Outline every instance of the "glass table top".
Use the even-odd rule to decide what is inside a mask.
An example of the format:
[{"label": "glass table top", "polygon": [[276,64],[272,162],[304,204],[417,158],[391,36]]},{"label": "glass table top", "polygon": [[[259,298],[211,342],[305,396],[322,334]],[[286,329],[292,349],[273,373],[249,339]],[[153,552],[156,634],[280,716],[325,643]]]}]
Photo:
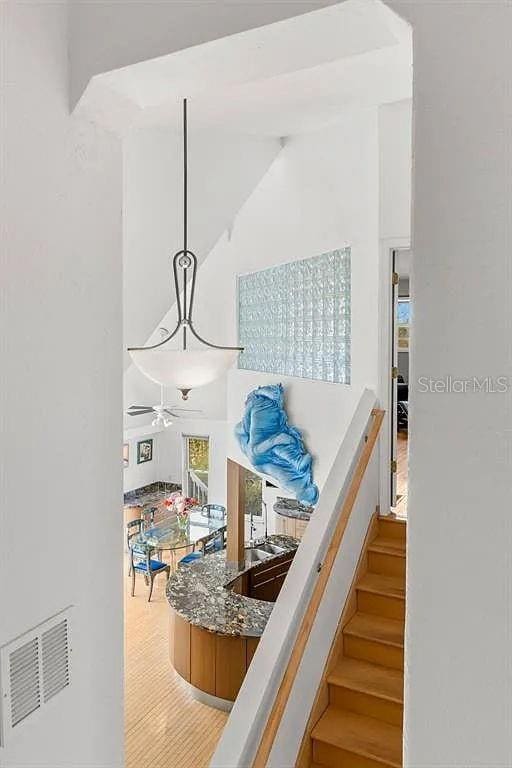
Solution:
[{"label": "glass table top", "polygon": [[223,531],[226,527],[226,520],[221,520],[209,518],[203,515],[200,510],[192,510],[186,525],[181,528],[175,515],[169,517],[145,529],[131,539],[130,546],[149,546],[153,548],[167,550],[178,549],[191,546],[214,533]]}]

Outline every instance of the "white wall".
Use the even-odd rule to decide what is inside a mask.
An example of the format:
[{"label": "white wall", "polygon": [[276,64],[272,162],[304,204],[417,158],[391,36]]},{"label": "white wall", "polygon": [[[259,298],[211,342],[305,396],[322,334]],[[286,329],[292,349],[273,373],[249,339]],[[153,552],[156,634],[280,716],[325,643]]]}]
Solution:
[{"label": "white wall", "polygon": [[[364,386],[375,388],[377,379],[378,207],[379,203],[378,146],[378,116],[376,107],[362,110],[347,110],[340,122],[322,131],[291,138],[237,217],[230,242],[226,245],[232,253],[236,272],[242,273],[313,256],[348,245],[352,248],[352,369],[350,386],[235,370],[231,371],[228,380],[229,454],[239,461],[242,457],[232,436],[234,424],[241,418],[246,394],[263,383],[282,382],[285,387],[290,423],[302,430],[307,448],[314,455],[314,480],[322,486]],[[236,306],[235,282],[231,281],[227,304]]]},{"label": "white wall", "polygon": [[512,766],[512,619],[510,595],[512,580],[512,445],[512,394],[420,392],[417,378],[512,376],[512,308],[511,271],[512,221],[510,211],[512,168],[511,122],[512,52],[510,41],[512,6],[508,3],[430,3],[396,2],[396,10],[412,22],[414,34],[414,190],[412,264],[415,310],[411,357],[411,436],[410,445],[406,655],[405,766],[417,768]]},{"label": "white wall", "polygon": [[6,2],[1,4],[0,42],[2,59],[1,184],[1,297],[2,357],[1,369],[0,580],[0,645],[71,604],[75,605],[73,635],[73,677],[71,687],[52,701],[45,711],[17,726],[6,748],[0,749],[2,768],[121,768],[123,762],[123,722],[122,545],[121,390],[121,154],[117,143],[93,127],[69,118],[67,97],[68,79],[67,4]]},{"label": "white wall", "polygon": [[411,222],[412,138],[412,103],[410,99],[382,105],[379,109],[379,118],[380,150],[379,154],[380,172],[380,240],[410,238]]},{"label": "white wall", "polygon": [[[124,432],[124,443],[128,443],[129,447],[129,466],[123,469],[123,488],[124,492],[131,491],[161,480],[160,473],[160,462],[162,435],[161,428],[152,427],[151,424],[137,428],[133,428]],[[145,439],[153,439],[153,456],[152,461],[137,464],[137,448],[138,442]]]}]

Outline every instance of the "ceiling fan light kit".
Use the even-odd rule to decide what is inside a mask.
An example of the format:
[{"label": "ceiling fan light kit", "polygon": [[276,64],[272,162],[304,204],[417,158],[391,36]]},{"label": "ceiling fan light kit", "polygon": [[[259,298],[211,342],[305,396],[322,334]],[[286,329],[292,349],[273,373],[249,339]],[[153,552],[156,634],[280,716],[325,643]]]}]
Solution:
[{"label": "ceiling fan light kit", "polygon": [[180,418],[186,414],[196,414],[201,413],[201,411],[170,405],[165,405],[164,400],[164,388],[162,384],[160,390],[161,394],[160,399],[160,403],[152,406],[136,405],[132,405],[127,411],[127,415],[132,416],[140,416],[150,414],[155,414],[152,422],[152,426],[167,428],[173,423],[170,417]]},{"label": "ceiling fan light kit", "polygon": [[[184,158],[183,175],[183,227],[184,237],[183,248],[173,256],[173,272],[177,311],[177,322],[174,330],[158,343],[145,347],[130,347],[128,351],[136,367],[148,378],[157,384],[176,387],[182,393],[182,398],[186,400],[191,389],[209,384],[221,376],[233,363],[243,348],[213,344],[202,337],[195,328],[192,317],[197,273],[197,257],[188,247],[188,163],[187,134],[187,99],[183,100],[183,154]],[[181,349],[169,349],[164,347],[182,330],[182,342]],[[201,344],[199,348],[187,349],[188,332]],[[182,288],[180,293],[180,273],[182,280]]]}]

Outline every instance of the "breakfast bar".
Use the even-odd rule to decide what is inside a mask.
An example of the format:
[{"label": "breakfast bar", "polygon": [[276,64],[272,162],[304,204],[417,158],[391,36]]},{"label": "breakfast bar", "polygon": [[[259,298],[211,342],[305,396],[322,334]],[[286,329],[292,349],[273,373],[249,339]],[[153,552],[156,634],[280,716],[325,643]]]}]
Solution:
[{"label": "breakfast bar", "polygon": [[178,674],[192,686],[197,697],[214,706],[228,709],[236,697],[294,556],[299,542],[290,536],[271,535],[253,546],[245,548],[244,565],[226,561],[226,550],[217,552],[188,565],[180,566],[168,581],[167,598],[171,609],[170,634],[170,650],[171,662]]}]

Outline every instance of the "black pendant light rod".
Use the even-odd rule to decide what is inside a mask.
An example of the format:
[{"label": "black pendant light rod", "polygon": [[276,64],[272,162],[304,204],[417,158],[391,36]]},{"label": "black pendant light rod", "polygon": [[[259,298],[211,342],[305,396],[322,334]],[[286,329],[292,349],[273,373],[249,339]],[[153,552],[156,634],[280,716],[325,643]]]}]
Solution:
[{"label": "black pendant light rod", "polygon": [[[187,112],[187,99],[183,99],[183,240],[184,244],[183,249],[184,253],[187,254],[188,248],[188,135]],[[183,289],[185,316],[187,316],[187,267],[184,267],[183,284]],[[185,324],[183,326],[183,349],[186,350],[187,344],[187,328]]]},{"label": "black pendant light rod", "polygon": [[[144,347],[130,347],[127,351],[151,350],[161,347],[175,337],[179,330],[183,327],[183,350],[187,350],[187,328],[193,335],[201,344],[213,349],[243,351],[243,347],[217,345],[210,342],[201,337],[196,331],[192,321],[192,313],[194,300],[197,270],[197,257],[188,247],[188,135],[187,112],[187,99],[183,99],[183,249],[177,252],[173,258],[173,273],[177,310],[177,323],[175,329],[158,343]],[[182,286],[183,301],[181,298],[179,282],[179,270],[182,271]],[[191,270],[190,294],[188,294],[188,270]]]}]

